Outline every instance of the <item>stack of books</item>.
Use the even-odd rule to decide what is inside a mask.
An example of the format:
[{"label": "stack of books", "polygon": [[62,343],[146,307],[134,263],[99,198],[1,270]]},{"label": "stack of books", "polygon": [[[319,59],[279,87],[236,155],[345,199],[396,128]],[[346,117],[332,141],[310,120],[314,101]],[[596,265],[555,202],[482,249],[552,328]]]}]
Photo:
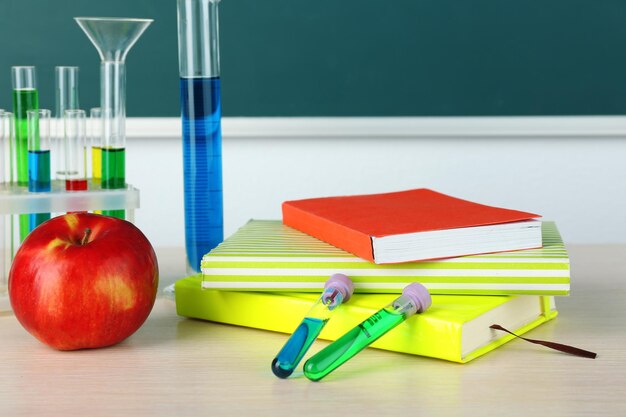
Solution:
[{"label": "stack of books", "polygon": [[512,339],[511,335],[491,329],[489,325],[498,324],[520,335],[557,316],[553,295],[569,295],[570,279],[568,255],[554,223],[537,221],[535,214],[481,205],[423,189],[397,193],[302,200],[283,203],[283,221],[251,220],[202,259],[202,274],[177,281],[175,288],[178,315],[286,333],[292,333],[321,292],[325,282],[332,273],[343,273],[354,281],[355,295],[334,315],[319,337],[333,341],[390,302],[411,282],[420,282],[429,289],[434,303],[428,311],[410,318],[374,343],[372,347],[465,363],[490,351]]}]

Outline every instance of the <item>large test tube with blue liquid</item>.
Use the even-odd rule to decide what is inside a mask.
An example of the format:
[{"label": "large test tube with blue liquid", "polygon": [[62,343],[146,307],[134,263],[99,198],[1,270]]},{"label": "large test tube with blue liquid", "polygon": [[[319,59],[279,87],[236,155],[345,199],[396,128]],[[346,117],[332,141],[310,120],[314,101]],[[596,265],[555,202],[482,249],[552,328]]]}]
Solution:
[{"label": "large test tube with blue liquid", "polygon": [[220,84],[218,11],[219,0],[178,0],[178,27],[181,106],[183,133],[184,200],[185,212],[185,231],[188,266],[199,273],[201,257],[223,241],[223,217]]}]

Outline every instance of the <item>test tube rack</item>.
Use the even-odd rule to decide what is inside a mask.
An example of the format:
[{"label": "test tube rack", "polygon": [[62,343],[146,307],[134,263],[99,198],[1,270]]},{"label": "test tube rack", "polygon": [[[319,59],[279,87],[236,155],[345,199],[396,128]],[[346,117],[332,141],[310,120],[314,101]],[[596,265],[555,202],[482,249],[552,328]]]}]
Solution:
[{"label": "test tube rack", "polygon": [[105,210],[126,210],[126,220],[134,222],[134,210],[138,208],[140,203],[139,190],[128,184],[124,189],[103,189],[96,183],[90,183],[87,191],[65,191],[65,181],[52,181],[51,191],[38,193],[29,192],[26,187],[20,187],[13,184],[0,183],[0,232],[2,237],[0,241],[0,315],[10,309],[8,298],[8,275],[11,263],[19,244],[19,233],[15,230],[18,223],[16,218],[21,214],[44,213],[60,214],[68,212]]}]

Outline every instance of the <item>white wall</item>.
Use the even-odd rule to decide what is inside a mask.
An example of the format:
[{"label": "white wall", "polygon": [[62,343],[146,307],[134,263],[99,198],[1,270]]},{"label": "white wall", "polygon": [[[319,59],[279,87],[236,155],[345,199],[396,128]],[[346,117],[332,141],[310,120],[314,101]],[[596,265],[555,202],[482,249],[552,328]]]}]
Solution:
[{"label": "white wall", "polygon": [[[280,202],[290,199],[331,195],[369,193],[427,187],[459,197],[488,204],[534,212],[556,221],[567,243],[626,243],[626,118],[443,118],[435,119],[406,118],[348,119],[225,119],[223,148],[225,233],[227,237],[249,219],[280,219]],[[184,246],[182,171],[182,150],[178,119],[130,119],[126,179],[141,190],[141,207],[136,213],[136,223],[156,246]]]}]

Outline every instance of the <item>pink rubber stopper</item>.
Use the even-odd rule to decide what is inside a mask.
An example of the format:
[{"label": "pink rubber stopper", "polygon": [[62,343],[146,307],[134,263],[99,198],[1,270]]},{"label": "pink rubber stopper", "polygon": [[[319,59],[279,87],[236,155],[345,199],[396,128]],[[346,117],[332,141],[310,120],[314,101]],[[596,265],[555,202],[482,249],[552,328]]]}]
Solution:
[{"label": "pink rubber stopper", "polygon": [[403,289],[402,295],[409,297],[413,301],[417,308],[417,313],[421,313],[427,310],[431,306],[432,302],[431,296],[426,287],[419,283],[411,283]]},{"label": "pink rubber stopper", "polygon": [[344,302],[348,301],[353,293],[354,289],[354,285],[352,281],[345,275],[340,273],[336,273],[331,276],[326,282],[324,286],[325,289],[332,286],[342,293],[343,301]]}]

